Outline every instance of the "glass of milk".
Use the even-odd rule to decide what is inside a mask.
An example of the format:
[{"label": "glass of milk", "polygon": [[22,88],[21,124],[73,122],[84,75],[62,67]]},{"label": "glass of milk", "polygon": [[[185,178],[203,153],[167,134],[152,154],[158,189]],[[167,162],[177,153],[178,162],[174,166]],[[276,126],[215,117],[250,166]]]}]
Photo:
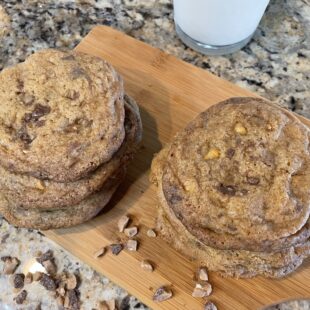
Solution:
[{"label": "glass of milk", "polygon": [[219,55],[232,53],[240,49],[248,43],[252,37],[260,21],[270,0],[174,0],[174,17],[177,33],[184,43],[195,50],[208,55]]}]

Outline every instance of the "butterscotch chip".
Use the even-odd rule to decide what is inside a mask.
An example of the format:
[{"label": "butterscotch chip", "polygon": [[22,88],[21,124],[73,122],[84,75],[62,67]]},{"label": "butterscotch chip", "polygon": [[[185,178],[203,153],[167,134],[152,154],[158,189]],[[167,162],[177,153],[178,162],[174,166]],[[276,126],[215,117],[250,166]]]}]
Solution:
[{"label": "butterscotch chip", "polygon": [[44,183],[44,181],[40,180],[38,182],[37,180],[36,187],[36,188],[42,191],[44,191],[46,187]]},{"label": "butterscotch chip", "polygon": [[167,300],[171,298],[172,298],[173,294],[170,288],[162,286],[163,287],[159,287],[155,292],[153,296],[153,301],[158,302],[162,302]]},{"label": "butterscotch chip", "polygon": [[197,283],[192,293],[192,296],[198,298],[208,297],[211,293],[212,291],[212,287],[210,283],[206,282],[202,284],[198,283]]},{"label": "butterscotch chip", "polygon": [[219,149],[213,148],[211,148],[205,156],[204,158],[206,159],[204,160],[215,159],[219,158],[221,154]]},{"label": "butterscotch chip", "polygon": [[99,258],[99,257],[103,256],[106,251],[105,247],[102,247],[99,249],[93,254],[94,258]]},{"label": "butterscotch chip", "polygon": [[141,265],[140,263],[142,269],[149,272],[153,272],[154,268],[152,264],[149,260],[145,260],[141,261]]},{"label": "butterscotch chip", "polygon": [[126,228],[130,220],[130,218],[126,215],[125,215],[121,217],[118,222],[118,226],[119,232],[123,232],[125,228]]},{"label": "butterscotch chip", "polygon": [[138,229],[135,225],[134,227],[126,228],[124,231],[125,235],[131,238],[131,237],[135,237],[133,236],[137,235],[138,231]]},{"label": "butterscotch chip", "polygon": [[247,130],[241,123],[237,123],[234,128],[235,132],[241,135],[245,135],[247,134]]}]

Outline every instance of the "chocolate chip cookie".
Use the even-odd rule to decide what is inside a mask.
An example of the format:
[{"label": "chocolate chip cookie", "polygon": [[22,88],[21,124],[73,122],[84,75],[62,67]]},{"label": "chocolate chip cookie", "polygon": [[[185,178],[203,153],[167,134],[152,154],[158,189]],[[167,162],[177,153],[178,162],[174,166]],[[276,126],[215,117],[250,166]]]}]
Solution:
[{"label": "chocolate chip cookie", "polygon": [[137,105],[133,99],[126,95],[124,99],[125,103],[125,120],[124,124],[126,136],[120,148],[109,161],[99,166],[94,172],[79,180],[72,182],[64,183],[47,180],[41,180],[29,175],[15,174],[0,166],[0,184],[1,190],[10,202],[21,207],[29,209],[45,209],[58,208],[67,206],[71,207],[100,189],[104,183],[119,167],[128,165],[134,154],[141,140],[142,126]]},{"label": "chocolate chip cookie", "polygon": [[0,193],[0,212],[8,222],[19,227],[30,228],[44,230],[68,227],[82,223],[96,216],[107,204],[110,200],[113,194],[123,179],[125,174],[125,168],[122,168],[111,176],[103,186],[101,190],[91,195],[79,203],[69,207],[56,209],[54,208],[48,210],[28,209],[23,208],[13,203],[7,199],[3,193]]},{"label": "chocolate chip cookie", "polygon": [[158,227],[163,238],[179,251],[188,256],[227,276],[250,277],[257,275],[272,277],[282,277],[296,269],[310,253],[310,196],[309,185],[310,177],[309,130],[292,114],[261,99],[251,98],[233,98],[216,105],[203,112],[182,131],[153,160],[150,179],[158,188]]},{"label": "chocolate chip cookie", "polygon": [[121,78],[110,64],[99,58],[78,52],[62,52],[57,50],[47,49],[38,52],[30,56],[25,62],[3,70],[0,75],[0,165],[13,172],[32,176],[44,180],[52,180],[56,182],[72,182],[86,176],[100,165],[110,160],[123,142],[125,136],[124,121],[123,83]]},{"label": "chocolate chip cookie", "polygon": [[201,114],[182,131],[171,145],[162,179],[164,194],[169,205],[189,231],[204,243],[221,248],[250,249],[260,248],[265,245],[276,245],[280,239],[297,233],[308,221],[310,210],[310,194],[309,190],[310,172],[309,139],[309,129],[289,113],[266,103],[262,99],[246,98],[234,98],[216,105]]}]

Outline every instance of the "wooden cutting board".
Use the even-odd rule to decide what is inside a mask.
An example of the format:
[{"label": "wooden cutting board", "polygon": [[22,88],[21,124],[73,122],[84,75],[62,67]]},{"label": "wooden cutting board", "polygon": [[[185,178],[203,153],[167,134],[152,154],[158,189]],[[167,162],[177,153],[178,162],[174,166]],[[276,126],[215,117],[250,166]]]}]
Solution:
[{"label": "wooden cutting board", "polygon": [[[84,224],[72,228],[45,232],[47,236],[138,298],[153,309],[194,310],[203,309],[203,300],[193,298],[191,295],[194,285],[193,275],[197,266],[173,250],[159,238],[150,238],[146,236],[147,229],[154,226],[156,211],[156,195],[154,186],[151,186],[148,180],[149,169],[153,155],[164,145],[171,140],[175,133],[182,128],[201,111],[214,104],[229,97],[255,95],[207,72],[184,62],[157,49],[149,46],[109,27],[100,26],[93,29],[89,35],[77,46],[77,50],[101,57],[111,62],[124,77],[126,92],[138,101],[140,107],[144,128],[143,147],[130,167],[127,178],[108,207],[104,214]],[[220,310],[230,309],[256,309],[265,305],[285,299],[299,297],[310,297],[310,260],[289,277],[279,280],[272,280],[259,277],[251,280],[225,279],[213,273],[209,275],[215,291],[209,299],[215,302]],[[138,237],[140,244],[138,252],[123,251],[116,257],[109,253],[99,259],[93,259],[93,253],[101,247],[115,242],[122,235],[117,232],[117,222],[121,215],[129,213],[140,230]],[[159,304],[152,301],[153,291],[161,285],[171,285],[175,296],[170,300]],[[150,259],[156,266],[154,273],[148,273],[139,268],[142,259]],[[302,118],[304,122],[310,125],[310,121]]]}]

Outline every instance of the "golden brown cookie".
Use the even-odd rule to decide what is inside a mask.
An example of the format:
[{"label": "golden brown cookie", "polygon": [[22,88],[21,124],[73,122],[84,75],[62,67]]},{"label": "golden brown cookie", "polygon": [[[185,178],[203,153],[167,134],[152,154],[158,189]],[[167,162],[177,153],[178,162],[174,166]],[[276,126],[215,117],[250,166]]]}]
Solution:
[{"label": "golden brown cookie", "polygon": [[10,202],[21,207],[29,209],[45,209],[58,208],[77,204],[84,199],[100,189],[105,181],[121,166],[126,166],[132,158],[141,140],[142,127],[137,105],[133,99],[125,95],[125,124],[124,124],[126,135],[125,139],[120,148],[109,161],[101,165],[93,172],[84,178],[74,182],[64,183],[40,180],[32,176],[22,175],[13,173],[0,166],[0,184],[1,190]]},{"label": "golden brown cookie", "polygon": [[125,135],[124,122],[123,85],[120,77],[110,64],[99,58],[78,52],[63,52],[56,50],[49,49],[40,51],[30,56],[25,62],[3,70],[0,74],[0,161],[1,165],[13,172],[34,176],[41,179],[47,179],[59,182],[65,182],[74,181],[86,176],[101,164],[109,161],[122,144]]},{"label": "golden brown cookie", "polygon": [[309,129],[290,113],[272,105],[262,99],[250,98],[232,98],[210,108],[201,114],[177,135],[165,157],[161,180],[164,196],[169,206],[179,220],[193,236],[205,244],[220,249],[238,249],[264,251],[271,251],[302,242],[308,238],[309,232],[310,193],[309,189],[310,177]]},{"label": "golden brown cookie", "polygon": [[0,192],[0,212],[9,223],[19,227],[21,227],[44,230],[69,227],[85,222],[94,217],[105,207],[110,200],[113,194],[123,179],[125,174],[125,169],[121,168],[115,175],[110,177],[99,192],[93,194],[77,204],[69,207],[57,209],[53,208],[49,210],[44,210],[28,209],[22,208],[8,201],[4,194]]}]

